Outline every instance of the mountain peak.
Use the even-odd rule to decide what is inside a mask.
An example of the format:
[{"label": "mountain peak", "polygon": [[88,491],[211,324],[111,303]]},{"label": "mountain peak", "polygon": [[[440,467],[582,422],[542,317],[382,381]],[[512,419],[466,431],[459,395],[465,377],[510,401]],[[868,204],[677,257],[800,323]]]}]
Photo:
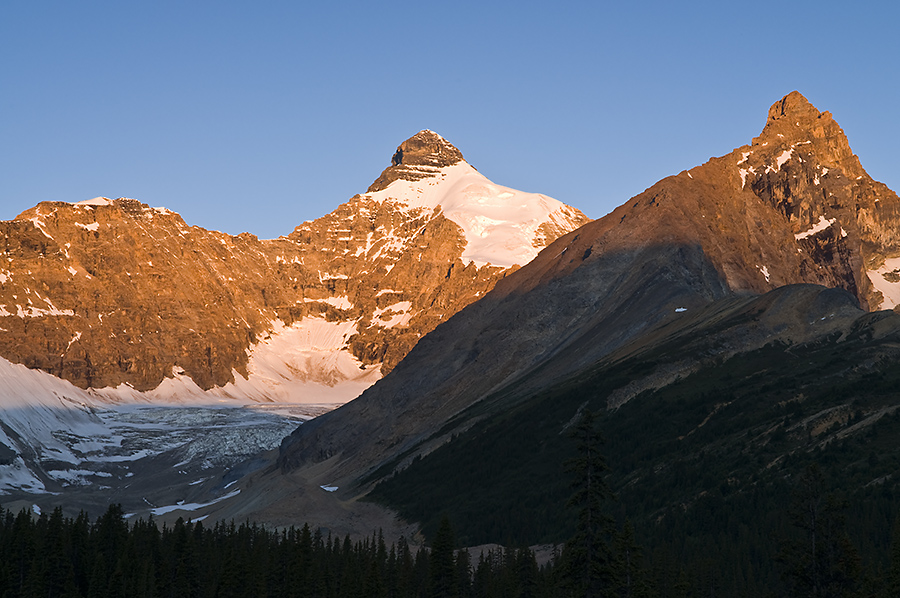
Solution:
[{"label": "mountain peak", "polygon": [[850,180],[866,175],[858,159],[853,153],[844,132],[828,111],[821,112],[798,91],[792,91],[770,107],[766,124],[759,137],[753,140],[753,146],[768,146],[770,151],[778,152],[787,151],[805,144],[811,144],[809,149],[815,149],[816,161],[829,168],[841,168]]},{"label": "mountain peak", "polygon": [[369,188],[366,192],[374,192],[382,190],[396,180],[400,179],[413,181],[432,176],[435,170],[441,168],[453,165],[463,161],[463,155],[458,149],[438,134],[426,129],[419,132],[400,144],[391,159],[391,166],[385,169],[379,177]]},{"label": "mountain peak", "polygon": [[768,115],[768,120],[773,121],[778,120],[783,118],[792,119],[796,122],[803,120],[810,120],[819,118],[821,114],[799,91],[793,91],[781,99],[773,104],[769,110]]},{"label": "mountain peak", "polygon": [[397,149],[391,160],[393,166],[404,165],[412,165],[442,167],[451,165],[463,160],[463,154],[455,147],[438,134],[430,130],[424,129],[402,143]]}]

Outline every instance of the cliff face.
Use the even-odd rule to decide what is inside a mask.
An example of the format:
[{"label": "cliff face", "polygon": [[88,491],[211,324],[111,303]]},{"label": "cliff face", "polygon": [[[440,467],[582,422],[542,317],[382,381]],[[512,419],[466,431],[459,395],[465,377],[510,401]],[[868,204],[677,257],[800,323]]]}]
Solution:
[{"label": "cliff face", "polygon": [[117,386],[126,383],[144,391],[155,387],[176,368],[184,370],[200,385],[207,388],[230,380],[233,368],[246,373],[247,349],[276,316],[275,307],[289,302],[290,275],[275,264],[275,253],[296,251],[285,241],[262,242],[250,235],[232,236],[187,226],[179,215],[128,199],[99,199],[77,204],[44,202],[20,215],[16,220],[0,223],[6,259],[0,291],[0,349],[7,360],[43,370],[83,387]]},{"label": "cliff face", "polygon": [[848,140],[829,112],[820,112],[799,93],[793,92],[770,107],[766,127],[750,146],[736,150],[729,158],[740,157],[735,164],[743,189],[748,190],[777,211],[788,225],[798,253],[802,257],[799,275],[806,281],[841,287],[855,294],[863,306],[872,309],[891,309],[900,302],[895,269],[900,246],[897,223],[900,216],[900,201],[894,192],[868,175],[850,148]]},{"label": "cliff face", "polygon": [[[420,337],[467,304],[489,291],[498,280],[534,256],[546,243],[588,221],[581,213],[548,198],[495,186],[462,160],[461,152],[437,135],[426,130],[403,143],[371,192],[356,196],[322,218],[300,225],[289,237],[264,241],[246,233],[234,236],[187,225],[178,214],[129,199],[97,199],[79,203],[45,202],[0,225],[0,357],[44,370],[86,389],[128,385],[142,392],[156,388],[166,377],[188,377],[202,389],[229,386],[228,396],[266,400],[347,401],[402,359]],[[467,222],[481,217],[485,203],[497,208],[492,221],[473,233]],[[316,387],[335,387],[351,382],[346,391],[325,399],[316,397]],[[512,200],[529,199],[541,208],[523,213]],[[306,382],[300,397],[284,384]],[[472,247],[480,248],[477,256],[466,255]],[[498,250],[491,243],[512,244]]]}]

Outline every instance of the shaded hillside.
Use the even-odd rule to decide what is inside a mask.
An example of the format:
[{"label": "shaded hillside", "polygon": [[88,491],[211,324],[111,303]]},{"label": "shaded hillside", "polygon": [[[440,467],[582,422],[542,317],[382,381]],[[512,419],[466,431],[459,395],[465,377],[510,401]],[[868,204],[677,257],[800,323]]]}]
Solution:
[{"label": "shaded hillside", "polygon": [[[476,422],[377,485],[370,498],[397,509],[404,518],[422,522],[427,533],[433,533],[440,515],[449,515],[467,544],[497,541],[513,544],[563,541],[571,532],[572,516],[564,506],[571,489],[561,464],[573,454],[573,442],[565,432],[583,409],[600,411],[611,486],[618,498],[609,508],[619,519],[631,518],[644,545],[666,551],[695,571],[708,571],[722,595],[757,595],[777,580],[776,557],[788,528],[787,510],[793,485],[811,462],[821,465],[827,488],[850,500],[851,537],[868,563],[886,565],[891,524],[898,513],[896,497],[900,495],[900,403],[896,391],[900,382],[900,316],[890,312],[864,313],[847,293],[814,286],[789,286],[755,298],[720,300],[679,322],[670,322],[634,343],[542,391],[530,393],[528,380],[545,376],[541,369],[457,415],[456,421]],[[461,429],[452,421],[446,428]]]}]

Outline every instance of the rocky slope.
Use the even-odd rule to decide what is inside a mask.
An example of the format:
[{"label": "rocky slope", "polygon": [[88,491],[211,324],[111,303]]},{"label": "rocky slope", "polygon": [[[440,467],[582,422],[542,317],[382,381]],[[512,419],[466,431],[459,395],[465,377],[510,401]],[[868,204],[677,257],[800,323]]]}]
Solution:
[{"label": "rocky slope", "polygon": [[552,199],[494,185],[465,162],[460,151],[433,132],[423,131],[400,145],[389,167],[367,193],[358,195],[320,219],[300,225],[289,237],[263,241],[247,233],[232,236],[187,225],[178,214],[129,199],[97,199],[79,203],[44,202],[0,226],[0,357],[40,369],[85,388],[119,387],[126,393],[156,389],[166,380],[180,382],[182,395],[213,389],[220,396],[257,400],[343,402],[352,398],[400,360],[420,337],[461,308],[486,293],[511,270],[528,261],[550,241],[588,221],[583,214]]},{"label": "rocky slope", "polygon": [[898,246],[896,194],[868,177],[850,150],[847,138],[828,112],[820,112],[795,91],[772,106],[763,132],[749,145],[657,183],[605,217],[557,240],[525,267],[504,279],[482,300],[466,308],[421,341],[393,373],[349,405],[298,429],[283,445],[279,462],[284,472],[302,472],[327,466],[326,476],[349,487],[348,495],[366,490],[371,482],[407,465],[418,454],[428,452],[477,421],[461,412],[480,401],[486,411],[507,392],[522,398],[567,377],[676,320],[686,318],[699,309],[732,296],[765,292],[786,284],[813,283],[848,290],[864,307],[892,307],[893,261]]}]

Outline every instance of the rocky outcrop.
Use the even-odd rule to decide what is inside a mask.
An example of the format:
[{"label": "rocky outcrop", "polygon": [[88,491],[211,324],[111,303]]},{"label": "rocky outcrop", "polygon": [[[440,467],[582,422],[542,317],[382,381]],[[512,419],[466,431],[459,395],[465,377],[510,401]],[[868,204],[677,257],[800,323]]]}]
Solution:
[{"label": "rocky outcrop", "polygon": [[[291,333],[304,346],[290,345],[296,360],[276,367],[264,390],[239,384],[228,396],[250,394],[257,400],[274,400],[270,388],[292,377],[333,387],[354,378],[353,397],[361,384],[374,383],[372,368],[390,371],[424,335],[460,309],[488,292],[498,280],[535,255],[540,247],[587,221],[583,214],[551,199],[493,185],[463,161],[461,152],[433,132],[423,131],[402,144],[376,186],[381,190],[355,196],[328,215],[297,227],[288,237],[263,241],[248,233],[232,236],[187,225],[178,214],[131,199],[97,199],[79,203],[45,202],[0,225],[0,357],[51,373],[84,388],[129,386],[141,391],[155,389],[166,377],[188,377],[204,390],[259,376],[276,359],[288,359],[283,350],[272,349],[275,337]],[[508,208],[503,226],[517,226],[520,261],[496,261],[490,251],[464,261],[469,247],[498,237],[489,229],[480,230],[478,238],[467,237],[464,219],[461,225],[445,212],[444,205],[454,205],[457,221],[471,209],[462,196],[509,202],[509,198],[538,198],[545,208],[534,222]],[[254,366],[254,357],[265,344],[268,362]],[[279,400],[318,400],[279,393]],[[435,202],[419,202],[426,189]]]},{"label": "rocky outcrop", "polygon": [[889,287],[897,282],[874,272],[885,265],[885,259],[900,257],[900,236],[897,225],[900,214],[900,198],[883,184],[871,179],[853,153],[842,130],[829,112],[820,112],[797,92],[793,92],[770,107],[767,123],[761,135],[748,146],[735,150],[726,160],[737,158],[735,165],[743,191],[749,191],[779,212],[788,225],[802,259],[799,273],[802,280],[843,288],[856,295],[862,305],[874,309],[894,307],[900,295],[886,297],[878,287],[892,295],[898,292]]},{"label": "rocky outcrop", "polygon": [[369,193],[383,190],[396,180],[418,181],[429,176],[429,169],[437,169],[453,165],[463,161],[463,155],[459,150],[439,135],[429,130],[423,130],[401,144],[397,149],[391,160],[391,164],[368,189]]}]

